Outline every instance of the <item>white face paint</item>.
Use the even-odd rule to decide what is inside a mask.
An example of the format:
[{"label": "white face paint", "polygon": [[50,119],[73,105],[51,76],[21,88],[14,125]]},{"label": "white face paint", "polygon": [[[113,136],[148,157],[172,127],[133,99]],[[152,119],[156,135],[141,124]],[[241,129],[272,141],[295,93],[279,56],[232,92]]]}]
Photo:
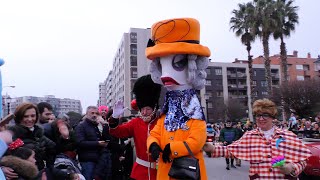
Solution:
[{"label": "white face paint", "polygon": [[160,63],[162,67],[162,73],[161,80],[166,88],[170,91],[175,90],[179,90],[190,89],[191,85],[187,82],[188,73],[187,75],[188,63],[187,55],[183,54],[177,54],[175,55],[170,55],[163,57],[160,58]]}]

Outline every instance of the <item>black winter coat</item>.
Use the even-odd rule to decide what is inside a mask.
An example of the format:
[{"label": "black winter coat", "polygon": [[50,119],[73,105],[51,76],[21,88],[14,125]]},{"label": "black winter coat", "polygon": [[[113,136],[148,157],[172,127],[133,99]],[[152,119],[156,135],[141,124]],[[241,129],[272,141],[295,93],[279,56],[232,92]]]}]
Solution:
[{"label": "black winter coat", "polygon": [[19,138],[24,142],[24,146],[34,150],[35,154],[36,164],[39,170],[40,170],[44,169],[45,165],[45,161],[47,166],[53,165],[55,157],[55,148],[56,144],[48,138],[44,136],[44,134],[43,129],[38,126],[39,125],[34,125],[34,130],[32,131],[28,128],[21,125],[16,125],[9,127],[9,130],[13,131],[13,140],[15,140]]},{"label": "black winter coat", "polygon": [[78,150],[78,157],[80,162],[93,162],[97,163],[99,159],[100,153],[103,148],[99,145],[98,141],[102,141],[108,138],[102,134],[107,134],[108,129],[106,128],[103,129],[103,133],[101,134],[96,124],[87,119],[86,119],[77,126],[75,132],[76,130],[76,138]]}]

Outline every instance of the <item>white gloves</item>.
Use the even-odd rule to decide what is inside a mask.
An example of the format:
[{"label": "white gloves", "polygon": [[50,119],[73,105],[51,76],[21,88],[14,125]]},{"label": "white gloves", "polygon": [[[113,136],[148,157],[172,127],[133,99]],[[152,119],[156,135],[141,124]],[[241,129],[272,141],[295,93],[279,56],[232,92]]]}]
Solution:
[{"label": "white gloves", "polygon": [[125,109],[123,103],[121,100],[118,100],[113,107],[113,112],[112,117],[114,118],[118,118],[116,119],[120,118],[120,117],[124,112],[124,111],[129,108],[125,107]]}]

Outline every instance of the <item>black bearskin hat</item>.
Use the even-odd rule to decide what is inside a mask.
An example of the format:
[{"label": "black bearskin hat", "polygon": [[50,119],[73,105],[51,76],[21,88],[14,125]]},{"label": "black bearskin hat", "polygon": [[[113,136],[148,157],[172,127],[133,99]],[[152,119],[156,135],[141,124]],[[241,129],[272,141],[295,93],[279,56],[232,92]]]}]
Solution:
[{"label": "black bearskin hat", "polygon": [[154,83],[152,79],[151,80],[151,75],[146,75],[137,79],[137,80],[134,85],[133,90],[133,92],[135,95],[138,108],[140,109],[147,106],[154,108],[157,106],[158,106],[158,102],[160,95],[161,89],[161,85],[159,84]]}]

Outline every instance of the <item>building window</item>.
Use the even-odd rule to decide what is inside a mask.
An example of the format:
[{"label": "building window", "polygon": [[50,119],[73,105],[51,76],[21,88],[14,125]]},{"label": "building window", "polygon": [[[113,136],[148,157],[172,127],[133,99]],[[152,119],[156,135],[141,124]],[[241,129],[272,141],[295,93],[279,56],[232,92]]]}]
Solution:
[{"label": "building window", "polygon": [[267,87],[267,81],[261,81],[261,87]]},{"label": "building window", "polygon": [[222,75],[222,69],[215,69],[215,74],[218,75]]},{"label": "building window", "polygon": [[256,76],[257,73],[255,69],[253,72],[253,76]]},{"label": "building window", "polygon": [[218,97],[222,97],[223,95],[223,91],[216,91],[217,98]]},{"label": "building window", "polygon": [[135,32],[131,32],[130,35],[130,42],[133,43],[137,43],[137,33]]},{"label": "building window", "polygon": [[206,86],[211,86],[211,80],[206,80]]},{"label": "building window", "polygon": [[138,77],[137,72],[137,68],[131,68],[131,78],[137,78]]},{"label": "building window", "polygon": [[218,86],[222,86],[222,80],[216,80],[216,85]]},{"label": "building window", "polygon": [[296,69],[299,70],[303,70],[303,65],[296,65]]},{"label": "building window", "polygon": [[303,65],[303,70],[305,71],[309,71],[310,70],[310,66],[308,65]]},{"label": "building window", "polygon": [[262,91],[262,95],[268,95],[268,92],[264,91]]},{"label": "building window", "polygon": [[299,81],[303,81],[304,80],[304,76],[297,76],[297,80]]},{"label": "building window", "polygon": [[256,86],[257,81],[255,80],[253,80],[252,83],[252,85]]},{"label": "building window", "polygon": [[208,75],[212,74],[211,73],[211,69],[206,69],[207,76]]},{"label": "building window", "polygon": [[130,60],[131,66],[137,66],[137,57],[135,56],[130,56]]},{"label": "building window", "polygon": [[208,108],[213,108],[213,105],[210,101],[208,104]]},{"label": "building window", "polygon": [[212,96],[212,91],[206,91],[205,98],[211,98]]},{"label": "building window", "polygon": [[272,80],[272,85],[277,86],[279,85],[279,80]]},{"label": "building window", "polygon": [[135,44],[131,44],[130,47],[130,53],[133,55],[137,55],[137,45]]}]

